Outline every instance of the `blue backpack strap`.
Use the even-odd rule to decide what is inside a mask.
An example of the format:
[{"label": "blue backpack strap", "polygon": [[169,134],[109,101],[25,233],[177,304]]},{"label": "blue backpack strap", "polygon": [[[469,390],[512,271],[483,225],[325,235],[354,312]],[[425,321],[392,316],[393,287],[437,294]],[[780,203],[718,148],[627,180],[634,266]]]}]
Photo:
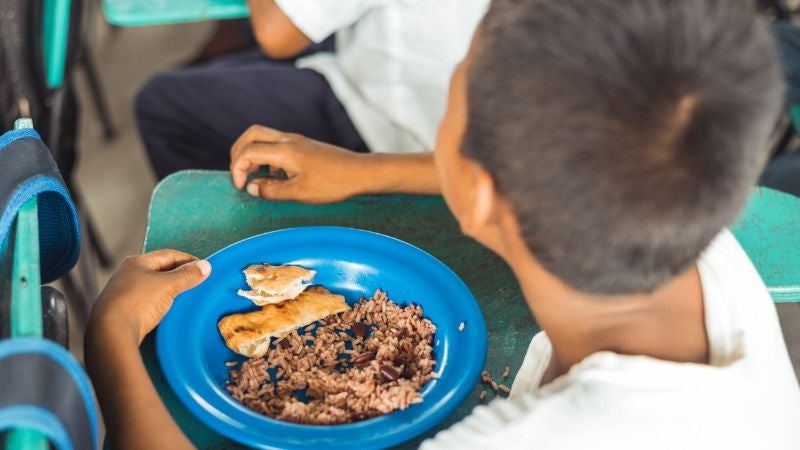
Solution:
[{"label": "blue backpack strap", "polygon": [[47,340],[34,338],[14,338],[0,341],[0,427],[0,431],[21,427],[34,429],[47,436],[59,450],[97,449],[99,441],[96,416],[91,385],[80,365],[65,349]]},{"label": "blue backpack strap", "polygon": [[0,179],[0,243],[6,241],[20,207],[29,199],[38,195],[38,215],[40,239],[41,282],[46,283],[61,277],[69,271],[77,260],[80,246],[80,229],[76,210],[58,169],[49,151],[34,129],[21,129],[7,132],[0,137],[0,165],[3,169],[3,175]]}]

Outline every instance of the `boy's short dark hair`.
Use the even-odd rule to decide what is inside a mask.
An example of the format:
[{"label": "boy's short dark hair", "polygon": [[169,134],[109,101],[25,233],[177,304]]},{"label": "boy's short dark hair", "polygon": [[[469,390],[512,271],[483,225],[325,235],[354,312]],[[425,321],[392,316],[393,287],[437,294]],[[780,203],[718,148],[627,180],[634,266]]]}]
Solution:
[{"label": "boy's short dark hair", "polygon": [[781,104],[782,84],[770,36],[756,16],[752,0],[495,0],[480,27],[468,71],[468,124],[461,151],[490,171],[500,192],[511,202],[530,250],[545,268],[574,288],[592,293],[612,295],[652,291],[691,265],[719,231],[737,217],[767,158],[765,143]]}]

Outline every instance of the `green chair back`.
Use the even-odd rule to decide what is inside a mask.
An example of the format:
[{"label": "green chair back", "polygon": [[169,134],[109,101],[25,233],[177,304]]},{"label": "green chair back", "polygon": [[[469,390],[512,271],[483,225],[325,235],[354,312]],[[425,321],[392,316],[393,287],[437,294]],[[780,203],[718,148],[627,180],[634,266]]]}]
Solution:
[{"label": "green chair back", "polygon": [[144,26],[165,24],[241,18],[246,17],[250,14],[245,0],[103,0],[103,6],[106,18],[112,25],[129,27],[134,26]]},{"label": "green chair back", "polygon": [[42,21],[42,50],[46,74],[45,78],[48,88],[55,89],[61,86],[64,80],[69,36],[69,30],[71,6],[71,0],[43,0]]}]

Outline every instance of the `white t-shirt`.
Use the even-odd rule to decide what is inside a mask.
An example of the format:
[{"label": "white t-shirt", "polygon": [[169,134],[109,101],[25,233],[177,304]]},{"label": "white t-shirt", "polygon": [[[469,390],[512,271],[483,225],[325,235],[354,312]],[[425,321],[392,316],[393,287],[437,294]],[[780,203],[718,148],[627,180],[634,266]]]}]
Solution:
[{"label": "white t-shirt", "polygon": [[433,150],[438,126],[446,108],[449,80],[456,65],[466,54],[474,31],[488,7],[488,0],[277,0],[277,5],[302,32],[314,42],[319,42],[336,33],[336,48],[335,53],[319,53],[297,60],[297,67],[313,69],[324,76],[367,145],[374,152],[390,152],[397,153]]},{"label": "white t-shirt", "polygon": [[707,331],[710,348],[711,365],[670,362],[643,356],[627,356],[605,351],[590,355],[564,375],[542,387],[538,387],[551,355],[550,340],[540,332],[533,340],[513,386],[511,397],[478,407],[466,419],[422,444],[423,450],[480,448],[509,449],[647,449],[800,450],[800,390],[787,353],[774,306],[764,284],[742,248],[728,231],[723,231],[703,254],[698,264],[703,287]]}]

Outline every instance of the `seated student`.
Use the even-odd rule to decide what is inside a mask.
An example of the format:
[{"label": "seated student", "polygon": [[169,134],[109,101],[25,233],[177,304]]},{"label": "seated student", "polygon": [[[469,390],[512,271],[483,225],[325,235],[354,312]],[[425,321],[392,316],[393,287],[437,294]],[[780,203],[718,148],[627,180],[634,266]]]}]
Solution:
[{"label": "seated student", "polygon": [[[496,0],[481,25],[469,54],[453,76],[448,110],[442,123],[433,160],[428,156],[355,155],[296,136],[256,127],[234,149],[233,175],[239,185],[252,166],[266,162],[287,170],[289,180],[253,183],[266,196],[324,202],[361,192],[441,192],[465,232],[499,254],[509,263],[543,332],[534,337],[508,399],[496,400],[422,445],[426,449],[498,448],[575,449],[800,449],[800,395],[770,296],[751,262],[726,227],[738,214],[767,158],[763,145],[780,105],[782,88],[768,33],[755,17],[750,0],[586,0],[530,1]],[[146,374],[136,347],[167,311],[175,294],[201,281],[209,266],[181,254],[165,251],[129,259],[100,297],[87,336],[87,361],[111,434],[120,448],[186,448],[191,447],[160,402]],[[326,178],[354,181],[331,194]]]},{"label": "seated student", "polygon": [[261,123],[356,151],[403,152],[431,150],[435,142],[436,128],[446,106],[447,86],[454,67],[465,56],[473,30],[488,6],[488,0],[350,0],[343,2],[324,0],[249,0],[252,27],[260,49],[224,56],[203,65],[174,70],[157,75],[144,86],[136,101],[136,112],[141,134],[152,165],[159,179],[181,169],[225,169],[229,163],[228,150],[235,139],[252,123]]}]

